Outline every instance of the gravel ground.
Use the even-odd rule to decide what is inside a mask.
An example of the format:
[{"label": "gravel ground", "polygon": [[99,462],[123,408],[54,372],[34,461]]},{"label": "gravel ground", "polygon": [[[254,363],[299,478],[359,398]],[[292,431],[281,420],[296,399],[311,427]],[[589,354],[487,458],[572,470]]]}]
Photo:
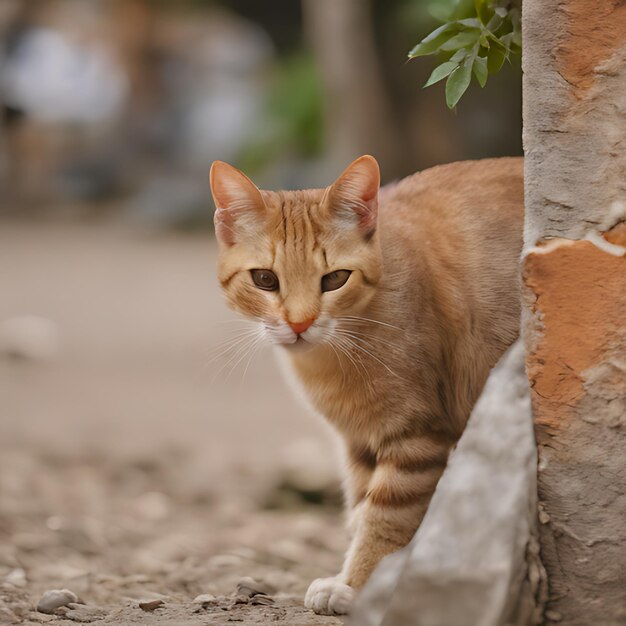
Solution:
[{"label": "gravel ground", "polygon": [[[341,624],[341,620],[313,615],[302,607],[302,597],[310,580],[337,572],[346,541],[338,498],[334,455],[326,432],[294,400],[283,384],[269,352],[256,354],[243,378],[247,357],[231,372],[216,348],[238,325],[223,306],[213,275],[215,250],[209,235],[180,236],[137,233],[113,226],[0,223],[0,581],[0,624],[155,624],[186,625],[278,623],[291,625]],[[79,600],[48,615],[35,609],[43,594],[52,589],[69,589]],[[258,594],[238,585],[247,576],[266,593]]]}]

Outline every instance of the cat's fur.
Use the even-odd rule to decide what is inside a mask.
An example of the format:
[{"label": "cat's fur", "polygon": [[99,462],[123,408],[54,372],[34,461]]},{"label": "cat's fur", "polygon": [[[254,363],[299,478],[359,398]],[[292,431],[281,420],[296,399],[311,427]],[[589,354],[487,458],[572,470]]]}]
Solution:
[{"label": "cat's fur", "polygon": [[[220,248],[218,275],[229,303],[236,310],[259,321],[272,342],[281,344],[296,376],[313,406],[332,423],[344,442],[347,469],[345,487],[352,539],[342,571],[336,578],[314,580],[304,602],[318,613],[345,613],[356,589],[362,587],[381,558],[407,544],[419,525],[447,461],[449,451],[459,437],[490,370],[519,332],[518,262],[522,241],[523,203],[523,160],[510,158],[455,163],[426,170],[379,190],[378,164],[368,155],[353,162],[330,188],[299,191],[259,191],[244,174],[222,162],[215,162],[210,175],[216,210],[215,222]],[[254,286],[251,269],[271,269],[281,282],[279,291],[265,291]],[[321,276],[343,269],[353,271],[344,287],[321,293]]]}]

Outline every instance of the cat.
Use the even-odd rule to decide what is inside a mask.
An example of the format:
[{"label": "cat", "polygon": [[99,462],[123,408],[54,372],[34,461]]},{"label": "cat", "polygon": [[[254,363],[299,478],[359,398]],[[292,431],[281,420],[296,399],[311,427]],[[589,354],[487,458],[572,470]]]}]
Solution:
[{"label": "cat", "polygon": [[431,168],[379,189],[379,163],[369,154],[355,160],[329,188],[292,191],[260,191],[244,173],[219,160],[212,164],[210,179],[216,209],[214,221],[219,245],[218,278],[231,308],[260,323],[268,340],[280,347],[306,398],[335,428],[343,442],[346,470],[344,487],[351,540],[340,575],[313,581],[305,596],[305,606],[320,614],[347,614],[356,591],[363,586],[382,557],[405,546],[416,532],[440,477],[492,366],[518,335],[520,310],[518,261],[521,253],[523,221],[523,159],[505,158],[453,163]]}]

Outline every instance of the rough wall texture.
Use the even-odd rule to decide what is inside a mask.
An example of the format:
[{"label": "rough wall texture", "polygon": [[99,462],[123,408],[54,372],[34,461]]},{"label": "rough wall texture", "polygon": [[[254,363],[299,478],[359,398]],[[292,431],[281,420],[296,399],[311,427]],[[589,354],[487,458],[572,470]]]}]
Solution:
[{"label": "rough wall texture", "polygon": [[526,158],[526,245],[533,246],[544,237],[584,238],[590,228],[605,230],[614,225],[616,213],[620,213],[626,200],[626,135],[624,123],[626,108],[626,3],[620,0],[524,0],[523,12],[524,126],[524,146]]},{"label": "rough wall texture", "polygon": [[504,356],[491,374],[460,441],[438,486],[423,522],[411,543],[403,550],[385,558],[359,597],[349,624],[355,626],[526,626],[537,622],[542,591],[542,569],[537,557],[538,545],[534,535],[536,511],[536,459],[527,380],[524,372],[522,347],[519,341]]},{"label": "rough wall texture", "polygon": [[526,222],[523,266],[527,363],[539,455],[538,485],[541,552],[550,583],[546,620],[571,625],[605,625],[626,623],[625,465],[623,432],[626,390],[626,202],[626,2],[613,0],[524,0],[524,140],[526,156]]}]

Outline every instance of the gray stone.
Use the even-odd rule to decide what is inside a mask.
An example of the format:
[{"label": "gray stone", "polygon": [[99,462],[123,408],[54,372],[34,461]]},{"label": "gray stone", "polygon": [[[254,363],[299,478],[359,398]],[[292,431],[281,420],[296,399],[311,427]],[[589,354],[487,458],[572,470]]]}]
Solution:
[{"label": "gray stone", "polygon": [[384,559],[356,601],[349,624],[353,626],[448,626],[455,624],[466,626],[530,625],[536,617],[533,581],[536,587],[542,576],[531,576],[524,556],[532,543],[536,514],[536,458],[527,381],[523,363],[523,349],[519,341],[503,357],[491,374],[435,492],[428,511],[412,542],[404,549]]},{"label": "gray stone", "polygon": [[42,613],[53,614],[55,609],[66,606],[78,602],[78,598],[75,593],[67,589],[61,589],[59,590],[47,590],[42,596],[37,605],[37,611]]},{"label": "gray stone", "polygon": [[22,568],[16,568],[11,571],[5,576],[5,582],[17,587],[25,587],[27,583],[25,572]]},{"label": "gray stone", "polygon": [[198,604],[202,605],[209,604],[216,602],[216,597],[212,594],[207,594],[201,594],[197,596],[193,599],[193,604]]}]

